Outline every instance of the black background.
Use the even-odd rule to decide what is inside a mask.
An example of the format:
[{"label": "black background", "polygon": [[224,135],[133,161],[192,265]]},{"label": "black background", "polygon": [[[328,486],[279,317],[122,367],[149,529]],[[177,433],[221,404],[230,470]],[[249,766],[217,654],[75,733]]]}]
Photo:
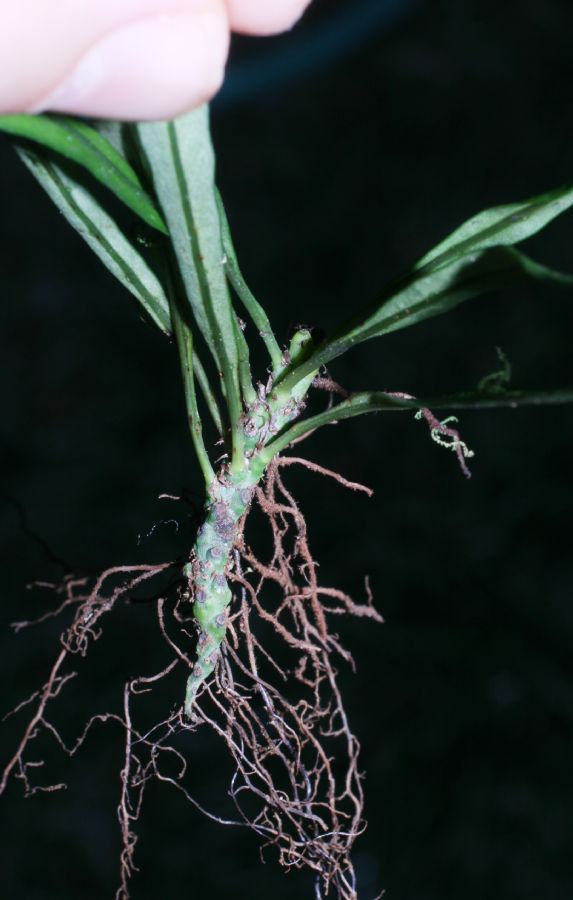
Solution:
[{"label": "black background", "polygon": [[[342,623],[340,629],[358,662],[357,674],[341,673],[351,721],[362,743],[369,830],[355,845],[363,900],[385,888],[391,900],[491,900],[568,899],[573,895],[571,730],[573,723],[573,579],[570,544],[572,410],[557,408],[462,413],[461,432],[476,454],[470,482],[410,414],[355,419],[308,440],[308,456],[376,489],[371,501],[309,474],[290,475],[306,513],[323,580],[361,596],[367,573],[387,624]],[[572,180],[573,6],[566,0],[420,0],[385,22],[384,0],[339,4],[323,0],[294,32],[275,41],[236,41],[228,90],[213,107],[219,177],[244,271],[284,340],[293,323],[329,328],[467,217],[486,206],[515,201]],[[22,509],[32,529],[79,571],[93,572],[116,562],[167,558],[185,537],[167,525],[137,543],[165,513],[154,497],[197,485],[172,347],[140,319],[124,293],[62,220],[4,143],[0,147],[2,293],[0,341],[2,607],[2,712],[43,682],[56,647],[56,625],[13,636],[7,623],[43,611],[52,598],[24,590],[28,582],[61,574],[22,525]],[[377,388],[425,394],[472,387],[496,366],[495,346],[501,346],[512,362],[514,387],[570,386],[571,296],[540,286],[472,301],[449,316],[365,345],[332,367],[335,377],[351,389]],[[112,727],[98,730],[71,763],[43,742],[37,752],[47,760],[38,781],[68,781],[68,791],[23,799],[17,782],[2,799],[3,896],[33,900],[113,897],[120,836],[116,816],[123,736]],[[271,859],[262,867],[254,838],[208,823],[167,788],[151,787],[143,813],[132,898],[312,897],[312,885],[305,875],[283,875]],[[151,610],[126,607],[60,703],[56,719],[70,739],[88,713],[119,707],[124,678],[153,668],[156,652]],[[196,793],[216,810],[225,809],[226,771],[199,742],[192,750]],[[527,247],[541,261],[573,271],[570,218],[564,217]],[[363,36],[344,40],[344,12],[367,17],[379,6]],[[2,726],[1,756],[9,756],[22,726],[23,717]],[[341,21],[343,38],[322,47],[321,36]]]}]

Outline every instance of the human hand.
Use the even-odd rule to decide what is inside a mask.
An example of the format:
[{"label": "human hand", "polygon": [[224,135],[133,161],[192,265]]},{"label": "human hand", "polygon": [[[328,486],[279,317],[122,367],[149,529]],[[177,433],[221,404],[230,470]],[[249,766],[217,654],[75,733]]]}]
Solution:
[{"label": "human hand", "polygon": [[189,110],[210,98],[221,86],[228,49],[230,31],[261,35],[277,33],[292,26],[311,0],[91,0],[13,0],[2,4],[0,16],[0,114],[49,110],[97,117],[132,120],[169,119]]}]

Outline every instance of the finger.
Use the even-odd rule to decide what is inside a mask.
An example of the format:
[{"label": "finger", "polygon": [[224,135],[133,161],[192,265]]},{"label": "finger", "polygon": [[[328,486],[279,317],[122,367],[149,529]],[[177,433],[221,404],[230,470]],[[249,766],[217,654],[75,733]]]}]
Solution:
[{"label": "finger", "polygon": [[234,31],[260,35],[266,35],[275,34],[290,28],[297,22],[309,4],[311,0],[226,0],[231,27]]},{"label": "finger", "polygon": [[87,53],[69,77],[49,96],[39,103],[40,108],[99,117],[127,120],[171,119],[199,105],[213,96],[222,83],[228,47],[229,33],[226,17],[216,12],[165,15],[135,22],[115,31],[101,41]]},{"label": "finger", "polygon": [[3,77],[0,81],[0,110],[10,112],[50,109],[79,114],[124,119],[170,118],[208,99],[221,84],[228,45],[228,23],[223,0],[98,0],[97,4],[83,0],[21,0],[2,12],[3,26],[0,36],[0,57]]}]

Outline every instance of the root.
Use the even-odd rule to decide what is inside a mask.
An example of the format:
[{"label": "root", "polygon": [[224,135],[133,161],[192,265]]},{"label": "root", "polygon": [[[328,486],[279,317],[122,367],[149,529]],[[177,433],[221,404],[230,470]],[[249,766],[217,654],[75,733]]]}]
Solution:
[{"label": "root", "polygon": [[[416,419],[426,421],[433,441],[440,446],[453,451],[457,457],[460,468],[466,478],[471,478],[471,473],[465,461],[468,458],[472,458],[474,453],[461,438],[458,430],[452,427],[452,423],[457,423],[457,418],[452,416],[440,421],[429,408],[424,407],[419,409],[415,416]],[[416,400],[415,396],[402,392],[387,392],[388,396],[399,399]]]},{"label": "root", "polygon": [[[136,827],[143,805],[146,785],[154,778],[180,791],[198,810],[221,824],[252,828],[262,839],[264,848],[272,848],[284,868],[307,869],[315,875],[315,896],[357,900],[357,887],[350,854],[355,839],[364,829],[362,784],[358,764],[359,744],[351,729],[337,683],[337,665],[354,663],[332,626],[333,616],[366,616],[380,623],[367,581],[365,602],[357,603],[343,591],[319,583],[316,562],[311,555],[306,520],[283,479],[283,470],[295,463],[334,479],[347,489],[370,491],[299,457],[283,457],[269,465],[264,486],[256,489],[254,502],[270,530],[272,541],[269,558],[262,560],[242,530],[228,575],[233,589],[226,640],[213,675],[198,686],[191,721],[180,707],[151,728],[141,729],[141,707],[147,696],[168,680],[178,694],[185,674],[193,670],[197,638],[186,592],[177,586],[182,564],[171,562],[154,566],[122,566],[107,570],[91,584],[85,579],[68,577],[55,589],[61,601],[51,616],[72,612],[72,623],[62,631],[59,648],[45,685],[8,715],[33,711],[0,781],[0,795],[12,777],[22,780],[26,797],[39,790],[57,790],[65,785],[36,785],[32,780],[34,742],[41,732],[49,733],[66,753],[72,756],[83,745],[96,722],[119,724],[125,740],[118,814],[123,843],[116,900],[129,900],[129,880],[135,869]],[[100,636],[105,616],[127,602],[136,587],[172,569],[173,584],[149,601],[155,604],[158,630],[169,656],[161,671],[127,680],[117,710],[90,717],[72,745],[66,744],[49,718],[49,709],[76,673],[77,665]],[[210,730],[232,759],[234,772],[228,786],[229,816],[216,816],[196,802],[189,781],[193,769],[180,748],[179,735],[201,728]],[[19,631],[35,623],[19,621],[14,628]]]}]

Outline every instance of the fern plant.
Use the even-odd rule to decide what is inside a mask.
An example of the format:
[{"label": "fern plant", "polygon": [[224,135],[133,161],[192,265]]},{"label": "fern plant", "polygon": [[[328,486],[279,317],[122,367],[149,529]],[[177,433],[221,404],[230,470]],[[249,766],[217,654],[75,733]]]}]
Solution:
[{"label": "fern plant", "polygon": [[[235,761],[241,789],[263,797],[263,811],[248,820],[261,837],[276,844],[285,866],[307,866],[315,873],[317,897],[332,888],[344,899],[358,896],[349,851],[362,826],[362,792],[357,767],[357,745],[345,714],[331,657],[346,654],[327,624],[331,614],[342,612],[380,618],[370,602],[360,607],[340,592],[319,589],[306,540],[304,518],[279,477],[285,451],[323,425],[368,413],[409,411],[426,420],[434,440],[454,452],[465,475],[470,454],[450,415],[440,421],[433,410],[572,401],[573,388],[549,392],[508,390],[503,379],[487,379],[474,391],[435,398],[419,398],[375,389],[352,394],[337,385],[326,366],[359,344],[444,313],[489,291],[531,281],[549,281],[571,289],[573,277],[537,263],[516,247],[573,205],[573,186],[476,214],[378,293],[332,333],[319,339],[310,328],[298,328],[287,347],[280,345],[264,307],[250,291],[238,265],[222,200],[215,185],[215,159],[210,137],[208,108],[204,107],[177,121],[135,124],[100,122],[93,125],[64,116],[13,116],[0,118],[0,129],[10,135],[21,158],[70,223],[121,283],[137,298],[144,313],[173,343],[179,358],[191,441],[203,478],[203,515],[186,558],[162,566],[115,569],[128,580],[110,596],[104,596],[102,575],[91,591],[65,594],[77,612],[48,681],[40,693],[36,724],[42,721],[69,652],[84,653],[94,624],[127,589],[167,568],[175,590],[171,620],[179,630],[177,642],[167,634],[164,597],[157,602],[161,631],[174,650],[174,666],[188,670],[163,734],[207,724],[223,738]],[[271,563],[263,564],[244,542],[245,519],[255,499],[271,525],[275,548]],[[125,765],[120,816],[124,839],[119,897],[127,897],[134,845],[129,764]],[[276,635],[298,658],[289,669],[257,636],[256,617],[272,625]],[[138,239],[127,237],[108,192],[113,193],[142,224]],[[25,771],[24,755],[35,730],[29,728],[4,772],[0,793],[12,775]],[[329,755],[329,740],[343,736],[347,768],[339,777]],[[310,693],[310,698],[279,691],[263,667]],[[310,415],[305,411],[312,388],[327,389],[329,404]],[[265,371],[251,372],[253,342],[261,340],[269,359]],[[260,597],[271,581],[283,592],[270,611]],[[220,437],[217,448],[206,446],[203,424],[208,416]],[[290,553],[283,549],[288,517],[296,526],[295,547]],[[299,559],[304,585],[299,591],[291,578],[294,558]],[[157,757],[166,745],[147,741],[158,778]],[[279,775],[266,760],[274,752],[284,768]],[[132,733],[134,727],[127,712],[123,724]]]}]

